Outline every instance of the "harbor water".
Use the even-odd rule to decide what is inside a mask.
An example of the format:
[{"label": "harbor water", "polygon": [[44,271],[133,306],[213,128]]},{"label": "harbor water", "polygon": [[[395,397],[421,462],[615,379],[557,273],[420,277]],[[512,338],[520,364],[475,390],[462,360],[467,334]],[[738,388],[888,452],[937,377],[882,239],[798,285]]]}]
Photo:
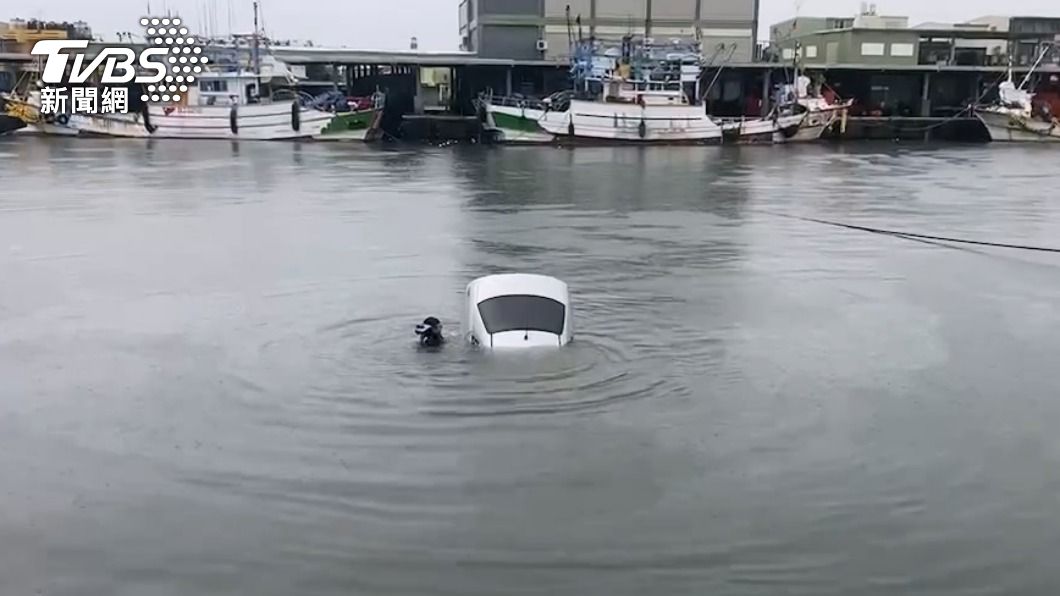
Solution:
[{"label": "harbor water", "polygon": [[[1060,255],[914,241],[793,219],[798,216],[926,234],[1035,245],[1060,245],[1056,151],[1049,147],[896,145],[660,148],[373,148],[360,145],[2,138],[0,159],[0,595],[298,595],[695,594],[732,595],[1043,594],[1060,585],[1060,443],[1056,369],[1060,344]],[[533,355],[482,354],[453,342],[441,351],[418,350],[412,327],[432,314],[458,333],[464,286],[475,277],[506,271],[539,272],[568,281],[575,302],[575,341],[567,350]]]}]

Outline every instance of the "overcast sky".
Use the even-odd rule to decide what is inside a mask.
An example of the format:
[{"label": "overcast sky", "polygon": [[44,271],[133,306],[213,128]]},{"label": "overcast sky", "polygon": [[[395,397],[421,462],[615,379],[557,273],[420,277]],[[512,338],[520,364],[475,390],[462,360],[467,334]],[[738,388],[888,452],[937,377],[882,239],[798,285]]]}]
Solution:
[{"label": "overcast sky", "polygon": [[[457,0],[348,0],[336,1],[260,0],[266,32],[277,39],[311,39],[318,45],[344,45],[350,47],[380,49],[407,49],[410,36],[417,36],[421,50],[450,50],[458,47]],[[162,13],[164,8],[181,15],[197,29],[203,29],[203,14],[213,14],[213,28],[219,34],[228,34],[230,21],[235,32],[252,30],[252,0],[133,0],[104,0],[98,3],[79,0],[51,0],[46,2],[20,4],[27,12],[20,14],[0,14],[0,19],[19,16],[58,20],[83,20],[109,38],[115,30],[137,30],[137,20],[150,7],[154,13]],[[995,0],[876,0],[880,13],[910,16],[913,21],[954,21],[995,14],[1060,16],[1060,0],[1010,0],[1000,3]],[[765,32],[771,23],[796,15],[796,4],[802,4],[799,13],[805,16],[843,16],[856,14],[861,0],[762,0],[761,31]]]}]

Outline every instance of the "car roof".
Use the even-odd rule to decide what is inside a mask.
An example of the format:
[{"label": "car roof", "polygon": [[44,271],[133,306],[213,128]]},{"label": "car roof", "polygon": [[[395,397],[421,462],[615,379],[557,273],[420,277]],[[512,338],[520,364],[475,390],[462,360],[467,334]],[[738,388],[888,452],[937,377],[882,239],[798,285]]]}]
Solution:
[{"label": "car roof", "polygon": [[569,301],[569,291],[566,283],[553,277],[531,274],[499,274],[480,278],[473,281],[467,287],[468,295],[476,304],[494,297],[509,295],[524,295],[539,296],[555,300],[567,306]]}]

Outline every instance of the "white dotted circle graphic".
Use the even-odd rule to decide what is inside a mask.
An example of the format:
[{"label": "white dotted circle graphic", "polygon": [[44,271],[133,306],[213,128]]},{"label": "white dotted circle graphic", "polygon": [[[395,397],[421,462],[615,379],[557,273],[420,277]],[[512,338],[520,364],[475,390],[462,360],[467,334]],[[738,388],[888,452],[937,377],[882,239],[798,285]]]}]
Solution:
[{"label": "white dotted circle graphic", "polygon": [[150,99],[148,95],[144,94],[142,95],[141,96],[141,101],[146,102]]},{"label": "white dotted circle graphic", "polygon": [[181,96],[177,94],[187,92],[190,84],[195,82],[191,72],[199,73],[204,70],[198,64],[206,64],[208,60],[188,26],[183,26],[180,18],[143,16],[138,20],[144,28],[147,40],[157,46],[164,47],[167,53],[166,62],[168,66],[168,71],[159,83],[145,87],[147,91],[141,98],[145,101],[161,102],[178,101]]}]

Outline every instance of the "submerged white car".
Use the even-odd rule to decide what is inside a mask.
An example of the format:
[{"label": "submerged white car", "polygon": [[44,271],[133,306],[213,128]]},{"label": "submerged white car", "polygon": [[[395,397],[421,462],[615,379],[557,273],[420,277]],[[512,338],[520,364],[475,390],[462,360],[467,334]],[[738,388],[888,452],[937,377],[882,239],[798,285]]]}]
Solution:
[{"label": "submerged white car", "polygon": [[472,344],[487,348],[516,348],[561,347],[567,345],[573,338],[569,292],[567,284],[553,277],[525,274],[506,274],[484,277],[471,282],[467,287],[466,335]]}]

